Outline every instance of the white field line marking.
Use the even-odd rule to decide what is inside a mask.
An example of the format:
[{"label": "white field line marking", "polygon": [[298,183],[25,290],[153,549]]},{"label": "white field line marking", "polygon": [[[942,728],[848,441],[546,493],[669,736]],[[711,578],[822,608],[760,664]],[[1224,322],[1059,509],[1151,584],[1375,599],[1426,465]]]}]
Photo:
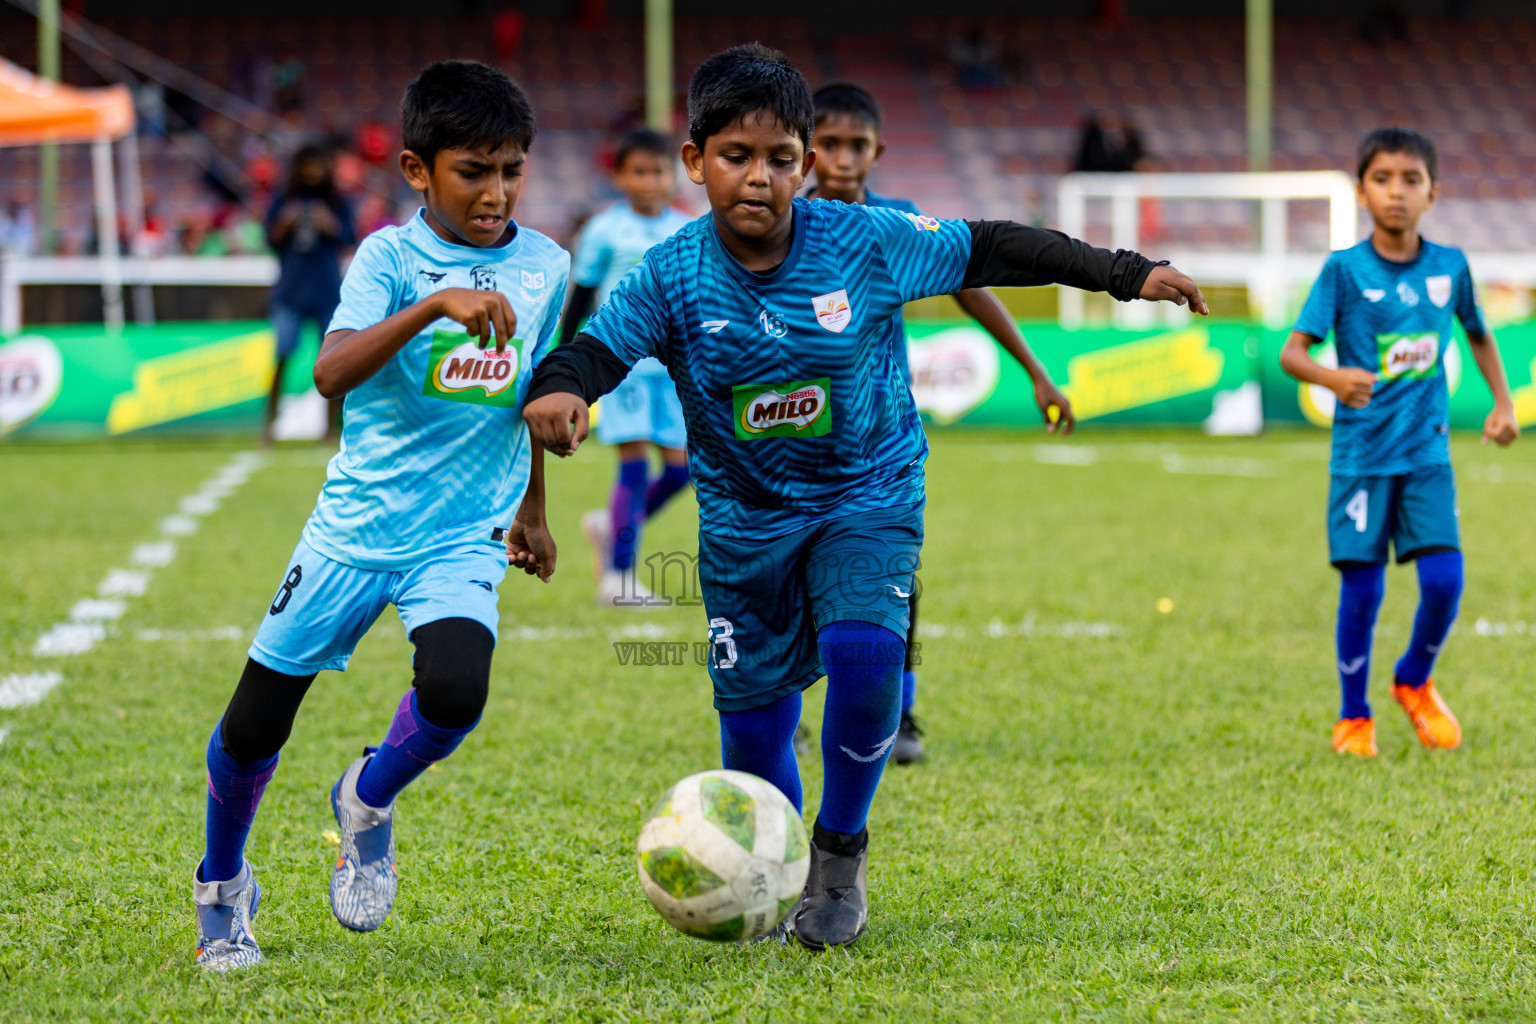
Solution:
[{"label": "white field line marking", "polygon": [[71,621],[88,621],[115,620],[122,617],[127,607],[126,601],[120,598],[83,598],[74,605],[69,614]]},{"label": "white field line marking", "polygon": [[1060,445],[1038,444],[1033,447],[1033,458],[1036,463],[1083,467],[1092,465],[1098,461],[1099,455],[1097,448],[1087,445]]},{"label": "white field line marking", "polygon": [[0,742],[1,744],[9,733],[9,729],[5,727],[0,727]]},{"label": "white field line marking", "polygon": [[250,636],[251,632],[239,626],[231,625],[204,629],[139,629],[133,634],[135,641],[148,643],[163,642],[193,642],[213,640],[244,640]]},{"label": "white field line marking", "polygon": [[[1009,623],[995,617],[985,625],[971,628],[924,621],[917,626],[920,638],[965,638],[970,635],[992,638],[1017,637],[1071,639],[1104,639],[1121,637],[1127,634],[1126,628],[1118,623],[1071,620],[1059,622],[1039,622],[1031,611],[1021,621]],[[603,638],[609,642],[627,640],[657,640],[693,637],[703,639],[702,630],[697,627],[665,626],[658,624],[631,625],[600,632],[596,627],[542,626],[524,624],[502,628],[499,634],[501,639],[529,642]],[[140,631],[139,640],[170,639],[175,630]],[[156,633],[153,637],[145,636],[146,631]]]},{"label": "white field line marking", "polygon": [[1163,456],[1161,460],[1164,471],[1175,474],[1207,475],[1240,477],[1267,477],[1277,475],[1272,461],[1264,459],[1224,457],[1220,456],[1188,456],[1171,453]]},{"label": "white field line marking", "polygon": [[1483,637],[1502,637],[1512,635],[1529,635],[1536,634],[1536,625],[1530,624],[1523,620],[1518,620],[1512,623],[1500,622],[1492,622],[1484,617],[1480,617],[1474,622],[1473,631],[1475,635]]},{"label": "white field line marking", "polygon": [[21,674],[12,674],[0,678],[0,708],[19,708],[38,703],[56,686],[62,681],[62,675],[57,672],[36,672]]},{"label": "white field line marking", "polygon": [[67,622],[57,624],[37,639],[33,647],[33,655],[41,657],[58,657],[84,653],[90,650],[106,637],[106,627],[98,622]]},{"label": "white field line marking", "polygon": [[138,570],[112,569],[99,586],[97,593],[103,597],[133,597],[142,596],[151,577],[150,572]]},{"label": "white field line marking", "polygon": [[1536,483],[1536,467],[1520,464],[1493,464],[1473,463],[1468,466],[1466,472],[1471,479],[1479,482],[1498,483],[1514,482],[1525,483]]}]

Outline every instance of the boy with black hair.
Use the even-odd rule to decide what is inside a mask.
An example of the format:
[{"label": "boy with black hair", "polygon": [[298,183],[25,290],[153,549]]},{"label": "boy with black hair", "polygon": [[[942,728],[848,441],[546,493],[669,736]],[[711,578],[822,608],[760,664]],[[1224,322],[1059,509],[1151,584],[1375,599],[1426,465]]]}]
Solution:
[{"label": "boy with black hair", "polygon": [[792,918],[797,937],[809,949],[851,945],[867,927],[867,815],[897,730],[908,608],[923,532],[925,437],[898,362],[902,338],[892,319],[906,301],[970,287],[1059,283],[1107,290],[1117,298],[1168,299],[1208,312],[1192,280],[1133,252],[1106,253],[1063,235],[1004,222],[943,221],[896,211],[795,198],[817,158],[810,147],[815,112],[805,78],[785,55],[751,43],[711,56],[693,73],[688,96],[690,138],[682,153],[689,179],[705,186],[712,211],[648,252],[572,344],[557,348],[538,370],[524,413],[535,440],[561,455],[573,453],[587,433],[588,406],[646,356],[659,357],[676,383],[689,429],[689,457],[700,505],[699,572],[709,625],[712,676],[725,766],[766,777],[799,807],[802,794],[793,745],[803,690],[826,674],[827,693],[822,742],[825,779],[805,897]]},{"label": "boy with black hair", "polygon": [[[865,180],[887,149],[881,137],[882,118],[879,106],[869,91],[848,82],[821,87],[813,96],[815,111],[816,186],[807,194],[816,198],[888,208],[920,216],[923,212],[910,200],[880,195],[868,187]],[[974,319],[1018,362],[1033,383],[1036,402],[1048,432],[1070,435],[1076,422],[1068,400],[1052,381],[1049,373],[1029,348],[1010,313],[990,290],[980,288],[959,290],[953,297],[963,310]],[[924,758],[921,731],[913,717],[917,681],[913,660],[920,585],[916,585],[910,599],[910,629],[902,690],[902,715],[890,758],[898,764],[914,763]],[[898,361],[907,382],[911,380],[904,343],[898,347]],[[901,337],[905,337],[901,313],[894,318]]]},{"label": "boy with black hair", "polygon": [[429,66],[407,87],[402,103],[402,173],[425,205],[408,224],[380,230],[363,241],[349,269],[314,372],[316,387],[327,398],[347,397],[342,444],[279,588],[254,639],[242,677],[207,747],[206,851],[193,876],[200,965],[216,970],[247,967],[262,959],[251,927],[261,895],[243,852],[248,832],[304,695],[320,669],[344,670],[353,649],[388,603],[395,605],[415,649],[413,679],[382,742],[347,767],[330,793],[341,843],[329,886],[332,910],[340,923],[359,932],[377,929],[391,909],[397,885],[393,824],[394,797],[432,764],[448,756],[478,723],[486,698],[498,619],[496,590],[511,563],[547,581],[555,566],[555,547],[544,521],[542,449],[530,443],[519,413],[532,368],[551,344],[563,301],[569,256],[547,238],[512,221],[536,120],[522,90],[505,74],[475,62],[450,60]]},{"label": "boy with black hair", "polygon": [[[645,609],[647,593],[636,581],[633,573],[643,522],[658,512],[688,481],[683,415],[676,390],[659,361],[649,357],[638,362],[623,382],[602,401],[598,432],[601,442],[618,447],[618,474],[608,508],[592,510],[582,517],[582,529],[595,550],[599,604]],[[582,230],[573,259],[570,298],[561,331],[561,343],[572,341],[582,321],[654,244],[664,241],[693,218],[670,206],[675,186],[675,147],[663,134],[640,128],[624,136],[616,149],[614,183],[626,197],[593,217]],[[663,466],[657,479],[649,479],[648,446],[657,448]]]},{"label": "boy with black hair", "polygon": [[[1374,225],[1370,238],[1329,257],[1280,356],[1283,368],[1299,380],[1328,388],[1336,395],[1327,521],[1331,561],[1342,577],[1336,641],[1342,701],[1332,743],[1336,752],[1369,758],[1377,753],[1372,710],[1366,699],[1373,631],[1383,593],[1389,544],[1399,563],[1415,561],[1421,597],[1407,651],[1394,667],[1392,695],[1409,717],[1423,746],[1453,749],[1461,745],[1461,727],[1429,676],[1457,613],[1464,577],[1454,479],[1449,458],[1449,393],[1443,368],[1445,347],[1454,343],[1451,318],[1461,321],[1475,362],[1495,399],[1481,438],[1506,447],[1519,435],[1514,408],[1495,339],[1485,323],[1464,253],[1423,239],[1418,224],[1438,196],[1436,150],[1427,138],[1403,127],[1374,131],[1361,142],[1357,164],[1357,192]],[[1308,350],[1333,332],[1338,367],[1318,364]]]}]

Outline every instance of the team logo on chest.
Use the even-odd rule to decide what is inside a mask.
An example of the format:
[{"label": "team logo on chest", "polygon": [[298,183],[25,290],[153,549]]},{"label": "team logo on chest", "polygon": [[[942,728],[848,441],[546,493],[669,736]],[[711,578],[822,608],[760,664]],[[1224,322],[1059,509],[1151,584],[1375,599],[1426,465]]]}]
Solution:
[{"label": "team logo on chest", "polygon": [[1445,307],[1449,302],[1452,296],[1452,278],[1448,275],[1440,275],[1425,278],[1425,284],[1426,292],[1431,302],[1437,307]]},{"label": "team logo on chest", "polygon": [[833,292],[814,297],[811,301],[818,321],[824,328],[834,333],[841,333],[851,320],[852,311],[846,290],[840,289]]},{"label": "team logo on chest", "polygon": [[1416,291],[1406,282],[1400,281],[1395,288],[1400,301],[1405,305],[1411,307],[1417,306],[1419,302],[1419,297]]},{"label": "team logo on chest", "polygon": [[758,320],[765,334],[773,338],[784,338],[788,333],[788,327],[782,315],[765,309],[759,313]]},{"label": "team logo on chest", "polygon": [[495,268],[487,265],[475,265],[470,270],[471,280],[473,289],[487,291],[496,290],[496,281]]},{"label": "team logo on chest", "polygon": [[531,291],[537,291],[545,288],[546,280],[545,272],[541,270],[535,272],[525,269],[521,269],[521,282],[522,288]]}]

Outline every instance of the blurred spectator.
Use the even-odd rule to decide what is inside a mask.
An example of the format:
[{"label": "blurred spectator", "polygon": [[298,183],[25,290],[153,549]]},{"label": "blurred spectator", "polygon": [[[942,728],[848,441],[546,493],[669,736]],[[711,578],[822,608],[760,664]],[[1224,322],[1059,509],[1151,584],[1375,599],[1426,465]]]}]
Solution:
[{"label": "blurred spectator", "polygon": [[32,255],[38,251],[38,235],[35,217],[30,208],[19,200],[14,199],[9,202],[0,218],[0,252],[17,255]]},{"label": "blurred spectator", "polygon": [[1091,172],[1125,172],[1135,170],[1145,155],[1138,130],[1113,112],[1109,111],[1090,115],[1084,125],[1073,170]]},{"label": "blurred spectator", "polygon": [[492,17],[492,33],[495,56],[498,63],[507,64],[516,59],[526,24],[526,17],[523,12],[514,8],[498,10]]},{"label": "blurred spectator", "polygon": [[271,88],[273,107],[279,115],[289,114],[303,109],[305,105],[306,72],[304,63],[296,54],[290,53],[273,64],[271,72]]},{"label": "blurred spectator", "polygon": [[[295,155],[288,180],[282,191],[274,197],[266,220],[268,241],[280,260],[279,278],[270,299],[270,316],[277,339],[275,373],[267,406],[263,440],[270,443],[280,397],[285,364],[296,348],[304,321],[313,321],[323,334],[339,301],[342,253],[356,244],[352,210],[337,188],[331,154],[317,146],[305,146]],[[334,436],[341,403],[332,402],[330,436]]]},{"label": "blurred spectator", "polygon": [[357,127],[354,138],[354,145],[359,156],[366,162],[375,166],[383,166],[389,163],[394,155],[393,136],[389,128],[379,121],[371,119],[364,121]]},{"label": "blurred spectator", "polygon": [[976,23],[963,33],[951,35],[946,44],[946,58],[956,69],[958,85],[966,89],[983,89],[997,86],[1002,79],[1001,47],[997,39],[986,31],[981,23]]}]

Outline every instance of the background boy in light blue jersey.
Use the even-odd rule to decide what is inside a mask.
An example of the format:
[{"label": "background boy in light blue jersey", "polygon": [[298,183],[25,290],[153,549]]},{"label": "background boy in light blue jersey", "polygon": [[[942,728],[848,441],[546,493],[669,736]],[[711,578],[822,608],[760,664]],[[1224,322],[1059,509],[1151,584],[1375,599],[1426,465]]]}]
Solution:
[{"label": "background boy in light blue jersey", "polygon": [[[1372,132],[1361,144],[1357,167],[1359,200],[1374,221],[1371,238],[1329,257],[1281,354],[1282,366],[1297,379],[1329,388],[1338,398],[1334,421],[1328,523],[1330,558],[1342,577],[1336,643],[1342,702],[1332,742],[1336,751],[1369,758],[1377,753],[1371,708],[1366,698],[1373,630],[1382,597],[1389,543],[1399,563],[1416,560],[1421,597],[1407,651],[1394,667],[1392,692],[1426,747],[1455,748],[1461,743],[1461,727],[1429,678],[1456,615],[1464,579],[1456,496],[1449,455],[1449,395],[1444,369],[1444,349],[1453,342],[1452,317],[1462,322],[1475,361],[1495,400],[1485,423],[1482,443],[1512,444],[1519,432],[1497,344],[1485,323],[1464,254],[1421,238],[1418,221],[1437,198],[1435,149],[1423,135],[1398,127]],[[1336,343],[1337,369],[1318,364],[1308,351],[1332,332]]]},{"label": "background boy in light blue jersey", "polygon": [[[880,195],[867,187],[866,178],[887,150],[881,138],[881,112],[871,93],[854,84],[839,83],[822,87],[812,96],[815,106],[816,186],[809,195],[822,199],[889,208],[921,216],[921,209],[908,199]],[[953,296],[962,309],[977,321],[1024,370],[1033,384],[1036,402],[1048,432],[1070,434],[1076,422],[1069,402],[1028,346],[1009,312],[989,289],[961,289]],[[917,687],[915,638],[921,582],[915,586],[910,602],[910,630],[903,681],[901,721],[890,759],[899,764],[909,764],[923,759],[922,732],[913,715]],[[900,361],[909,384],[911,377],[903,344]],[[904,335],[902,314],[893,319]]]},{"label": "background boy in light blue jersey", "polygon": [[[632,573],[643,522],[658,512],[688,481],[685,426],[676,390],[660,361],[650,358],[639,361],[622,383],[601,401],[598,435],[602,443],[618,446],[618,473],[608,508],[590,511],[582,519],[582,527],[595,552],[599,604],[643,608],[645,596]],[[642,128],[626,135],[616,148],[614,182],[626,198],[594,216],[582,229],[573,258],[570,298],[561,332],[562,343],[573,339],[586,315],[604,302],[618,281],[643,259],[644,253],[693,219],[670,205],[675,189],[675,145],[659,133]],[[654,444],[662,462],[660,476],[649,478],[648,449]]]},{"label": "background boy in light blue jersey", "polygon": [[1098,250],[1060,234],[1005,222],[941,221],[895,210],[795,198],[815,162],[813,101],[803,76],[784,55],[751,43],[708,58],[694,73],[689,90],[690,139],[682,149],[689,178],[705,186],[712,211],[648,252],[574,341],[555,350],[537,372],[524,413],[535,440],[560,454],[571,454],[585,436],[589,403],[618,384],[641,358],[657,356],[677,385],[689,431],[689,458],[700,504],[699,571],[711,641],[710,666],[725,766],[765,777],[800,807],[802,792],[793,744],[804,689],[827,676],[823,737],[824,793],[816,818],[806,893],[792,920],[799,942],[813,950],[855,943],[868,923],[866,819],[899,725],[908,605],[922,541],[926,437],[900,365],[904,336],[893,320],[906,301],[970,287],[1059,283],[1108,291],[1117,298],[1169,299],[1207,311],[1199,291],[1186,276],[1134,253]]},{"label": "background boy in light blue jersey", "polygon": [[392,818],[395,796],[427,767],[448,756],[477,724],[484,705],[498,621],[497,590],[510,563],[549,579],[556,553],[544,521],[542,450],[530,444],[519,412],[533,366],[551,344],[562,306],[570,258],[553,241],[512,221],[536,120],[523,92],[505,74],[475,62],[449,61],[427,67],[407,89],[402,104],[402,172],[426,204],[411,221],[365,238],[350,267],[313,375],[322,396],[346,399],[341,451],[330,461],[325,485],[253,643],[239,684],[207,747],[208,789],[205,854],[193,876],[200,965],[216,971],[249,966],[262,958],[251,927],[261,896],[243,852],[249,829],[306,691],[320,670],[344,670],[355,646],[388,604],[394,604],[415,648],[414,677],[383,740],[347,768],[330,793],[341,842],[330,884],[331,907],[340,924],[361,932],[376,929],[390,912],[397,885]]}]

